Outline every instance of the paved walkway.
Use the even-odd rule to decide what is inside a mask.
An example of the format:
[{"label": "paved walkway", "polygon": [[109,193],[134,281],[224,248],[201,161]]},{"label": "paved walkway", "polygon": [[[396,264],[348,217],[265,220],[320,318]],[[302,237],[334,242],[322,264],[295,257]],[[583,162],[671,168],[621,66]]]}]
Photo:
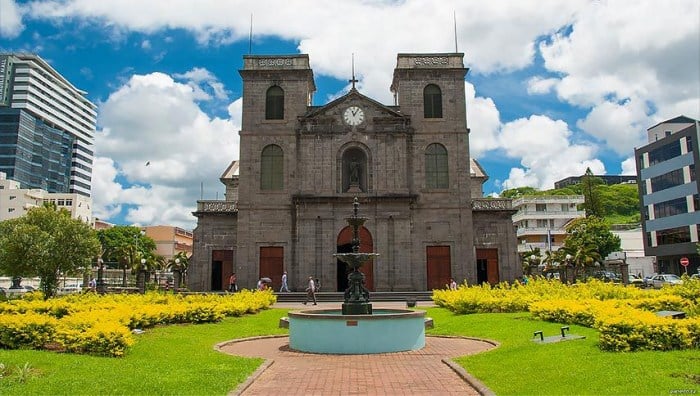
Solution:
[{"label": "paved walkway", "polygon": [[[493,348],[493,344],[485,341],[459,338],[426,337],[426,347],[419,351],[366,355],[328,355],[299,352],[288,349],[289,340],[287,336],[239,340],[220,346],[222,352],[241,356],[266,358],[266,362],[250,379],[231,394],[268,395],[274,394],[297,395],[463,395],[487,394],[491,392],[452,362],[451,358],[477,353]],[[394,303],[380,303],[381,307],[397,307]],[[290,304],[289,308],[305,308],[301,305]],[[327,304],[319,304],[319,309]]]}]

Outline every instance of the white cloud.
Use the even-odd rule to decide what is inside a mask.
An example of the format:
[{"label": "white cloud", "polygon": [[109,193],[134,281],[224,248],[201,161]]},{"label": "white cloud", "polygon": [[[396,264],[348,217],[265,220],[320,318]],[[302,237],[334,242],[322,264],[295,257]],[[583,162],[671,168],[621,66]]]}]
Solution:
[{"label": "white cloud", "polygon": [[97,148],[93,187],[97,217],[109,218],[122,209],[128,208],[126,219],[130,222],[140,224],[168,224],[192,228],[196,219],[191,216],[196,200],[200,199],[200,183],[205,182],[205,199],[215,199],[214,191],[223,191],[223,185],[219,184],[218,178],[230,161],[238,156],[238,132],[240,124],[240,99],[229,105],[230,119],[211,118],[198,107],[195,91],[188,85],[175,82],[170,76],[160,73],[153,73],[146,75],[135,75],[101,104],[99,121],[102,127],[95,138]]},{"label": "white cloud", "polygon": [[634,157],[630,157],[621,162],[621,174],[624,175],[635,175],[637,174],[635,158]]},{"label": "white cloud", "polygon": [[556,85],[559,81],[559,79],[553,78],[544,78],[537,76],[530,78],[527,82],[527,92],[530,94],[545,94],[550,92]]},{"label": "white cloud", "polygon": [[185,73],[172,75],[177,79],[184,80],[192,87],[195,92],[197,99],[203,100],[207,100],[211,99],[211,93],[217,99],[228,99],[228,93],[222,83],[210,72],[204,68],[196,67]]},{"label": "white cloud", "polygon": [[141,46],[142,49],[147,50],[151,49],[151,44],[150,40],[146,40],[148,39],[142,41]]},{"label": "white cloud", "polygon": [[596,174],[605,174],[605,168],[602,162],[594,157],[596,151],[594,146],[579,144],[571,144],[570,139],[572,134],[566,123],[560,120],[553,120],[545,116],[534,115],[526,119],[522,118],[508,123],[502,126],[499,138],[499,143],[506,155],[513,158],[520,158],[522,168],[515,168],[511,169],[508,179],[501,183],[505,189],[524,186],[530,186],[542,189],[548,189],[553,188],[554,182],[563,178],[574,175],[582,175],[588,167]]},{"label": "white cloud", "polygon": [[465,86],[467,121],[470,132],[469,140],[470,142],[470,153],[473,157],[478,158],[487,151],[494,149],[499,147],[497,136],[500,126],[499,112],[495,104],[491,98],[476,97],[476,93],[473,85],[465,81]]},{"label": "white cloud", "polygon": [[20,34],[24,27],[22,23],[22,11],[18,5],[16,4],[14,0],[0,0],[0,37],[14,38]]},{"label": "white cloud", "polygon": [[608,146],[621,155],[628,155],[635,148],[645,143],[646,133],[646,127],[652,125],[651,120],[646,114],[648,110],[647,105],[641,100],[636,98],[627,100],[620,104],[606,101],[594,107],[584,120],[579,120],[577,126],[587,133],[606,142]]}]

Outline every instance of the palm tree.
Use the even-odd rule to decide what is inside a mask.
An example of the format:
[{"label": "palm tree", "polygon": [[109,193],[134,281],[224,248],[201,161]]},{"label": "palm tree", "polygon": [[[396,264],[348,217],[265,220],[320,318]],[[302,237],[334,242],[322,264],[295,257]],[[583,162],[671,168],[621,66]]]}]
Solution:
[{"label": "palm tree", "polygon": [[593,267],[596,262],[601,262],[602,258],[596,246],[590,243],[583,244],[573,247],[564,247],[560,249],[567,257],[566,261],[567,265],[573,267],[572,277],[571,281],[574,282],[577,278],[580,270],[584,270]]},{"label": "palm tree", "polygon": [[530,245],[530,251],[522,252],[520,255],[524,275],[531,275],[533,268],[536,268],[541,261],[541,251],[539,247],[534,248]]},{"label": "palm tree", "polygon": [[176,283],[174,287],[176,289],[180,287],[182,283],[185,283],[185,276],[189,262],[189,258],[185,252],[179,252],[168,261],[168,267],[176,274],[175,281]]}]

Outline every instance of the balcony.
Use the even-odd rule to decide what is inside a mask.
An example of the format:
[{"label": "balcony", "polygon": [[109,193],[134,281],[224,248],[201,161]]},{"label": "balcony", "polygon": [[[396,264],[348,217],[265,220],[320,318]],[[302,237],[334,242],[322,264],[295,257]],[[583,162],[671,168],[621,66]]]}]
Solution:
[{"label": "balcony", "polygon": [[527,219],[573,219],[583,217],[585,217],[585,211],[574,210],[572,211],[547,211],[525,210],[520,209],[516,214],[514,214],[512,218],[514,222]]},{"label": "balcony", "polygon": [[547,227],[518,227],[517,232],[516,231],[517,236],[534,235],[547,235],[548,233],[551,235],[566,235],[566,231],[563,229],[551,229]]}]

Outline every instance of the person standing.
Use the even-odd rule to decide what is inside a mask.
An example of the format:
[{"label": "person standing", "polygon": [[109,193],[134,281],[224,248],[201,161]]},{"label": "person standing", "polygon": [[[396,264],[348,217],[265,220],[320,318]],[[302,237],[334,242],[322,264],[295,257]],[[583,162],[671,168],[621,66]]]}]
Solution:
[{"label": "person standing", "polygon": [[450,290],[457,290],[457,285],[456,281],[452,278],[450,278],[450,282],[449,286]]},{"label": "person standing", "polygon": [[284,271],[282,277],[282,284],[280,290],[280,292],[289,292],[287,281],[287,273],[288,272]]},{"label": "person standing", "polygon": [[313,300],[313,305],[317,305],[317,303],[315,295],[316,288],[314,280],[312,276],[309,276],[308,281],[308,285],[306,289],[307,293],[307,295],[306,300],[302,304],[306,305],[310,299]]},{"label": "person standing", "polygon": [[235,272],[230,276],[229,281],[229,292],[236,292],[237,290],[237,276]]}]

